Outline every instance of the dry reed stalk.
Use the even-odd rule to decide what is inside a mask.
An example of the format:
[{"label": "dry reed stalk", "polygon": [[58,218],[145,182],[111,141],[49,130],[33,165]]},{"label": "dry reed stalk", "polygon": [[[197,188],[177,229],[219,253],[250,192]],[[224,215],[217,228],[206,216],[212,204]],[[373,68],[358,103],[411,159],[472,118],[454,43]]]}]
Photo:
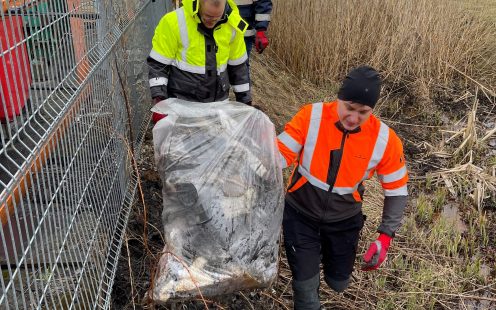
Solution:
[{"label": "dry reed stalk", "polygon": [[130,277],[130,283],[131,291],[132,303],[133,309],[136,309],[135,297],[134,290],[134,281],[133,270],[131,264],[131,258],[129,249],[127,233],[126,233],[124,237],[125,238],[125,242],[127,257],[129,271]]},{"label": "dry reed stalk", "polygon": [[[353,66],[366,63],[378,68],[390,84],[407,83],[416,81],[415,85],[422,85],[423,92],[441,86],[449,86],[461,78],[466,83],[475,83],[481,87],[496,79],[496,56],[493,49],[496,44],[496,27],[490,22],[476,18],[459,4],[446,0],[435,1],[425,0],[404,1],[388,0],[361,1],[357,0],[343,1],[316,0],[310,1],[288,0],[275,0],[273,19],[270,30],[271,48],[285,64],[289,68],[299,77],[311,80],[321,85],[338,80]],[[495,92],[485,87],[491,93]]]},{"label": "dry reed stalk", "polygon": [[466,194],[472,198],[479,211],[482,212],[482,204],[487,195],[486,194],[487,191],[492,192],[496,191],[496,177],[487,173],[481,168],[476,166],[470,162],[462,165],[458,165],[451,169],[445,169],[432,173],[431,176],[435,179],[440,180],[442,179],[450,193],[455,197]]},{"label": "dry reed stalk", "polygon": [[488,131],[485,135],[479,142],[481,143],[486,141],[490,137],[495,134],[496,134],[496,127],[494,128],[493,129]]},{"label": "dry reed stalk", "polygon": [[[474,98],[474,102],[472,108],[468,113],[467,118],[467,124],[463,131],[463,141],[457,149],[453,153],[454,156],[459,153],[463,150],[472,150],[473,146],[477,143],[477,132],[476,128],[477,120],[477,112],[479,101],[477,97],[478,90],[476,90],[476,94]],[[454,135],[457,136],[457,134]]]},{"label": "dry reed stalk", "polygon": [[269,298],[284,308],[284,309],[289,310],[289,309],[284,303],[284,301],[279,298],[272,296],[272,294],[269,294],[265,292],[261,292],[261,295],[263,295]]},{"label": "dry reed stalk", "polygon": [[250,301],[245,295],[243,292],[240,292],[240,294],[246,301],[250,307],[250,309],[255,310],[255,309]]}]

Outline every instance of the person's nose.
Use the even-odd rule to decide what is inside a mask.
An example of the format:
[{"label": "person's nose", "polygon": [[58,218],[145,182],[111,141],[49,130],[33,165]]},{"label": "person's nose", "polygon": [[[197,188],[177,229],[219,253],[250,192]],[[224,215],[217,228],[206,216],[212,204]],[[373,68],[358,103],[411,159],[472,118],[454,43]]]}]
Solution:
[{"label": "person's nose", "polygon": [[350,112],[349,120],[353,123],[357,123],[359,121],[359,117],[358,113],[354,112],[352,112],[351,114]]}]

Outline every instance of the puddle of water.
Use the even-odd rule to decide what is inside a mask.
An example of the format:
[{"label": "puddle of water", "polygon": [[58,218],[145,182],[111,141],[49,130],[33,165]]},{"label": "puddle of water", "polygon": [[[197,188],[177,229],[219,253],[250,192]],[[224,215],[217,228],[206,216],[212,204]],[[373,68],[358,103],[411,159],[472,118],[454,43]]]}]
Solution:
[{"label": "puddle of water", "polygon": [[449,222],[453,223],[457,229],[459,233],[463,233],[467,231],[467,227],[465,223],[462,220],[460,214],[459,214],[457,205],[453,204],[446,204],[443,208],[441,215],[444,218]]}]

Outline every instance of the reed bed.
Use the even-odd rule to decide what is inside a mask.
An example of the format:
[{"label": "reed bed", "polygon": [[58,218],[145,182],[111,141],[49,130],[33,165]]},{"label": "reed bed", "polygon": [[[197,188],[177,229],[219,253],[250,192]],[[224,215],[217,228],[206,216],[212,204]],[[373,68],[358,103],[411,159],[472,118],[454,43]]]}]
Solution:
[{"label": "reed bed", "polygon": [[483,85],[494,94],[493,83],[496,79],[496,54],[493,49],[496,44],[496,28],[494,23],[489,20],[474,17],[473,11],[467,10],[464,2],[445,0],[434,1],[428,0],[372,0],[368,1],[352,0],[347,1],[325,0],[302,1],[296,0],[274,0],[273,21],[270,28],[271,50],[297,76],[322,85],[339,80],[351,67],[361,64],[369,64],[382,72],[387,82],[395,86],[428,90],[439,87],[444,88],[460,87],[460,85],[473,85],[475,81]]}]

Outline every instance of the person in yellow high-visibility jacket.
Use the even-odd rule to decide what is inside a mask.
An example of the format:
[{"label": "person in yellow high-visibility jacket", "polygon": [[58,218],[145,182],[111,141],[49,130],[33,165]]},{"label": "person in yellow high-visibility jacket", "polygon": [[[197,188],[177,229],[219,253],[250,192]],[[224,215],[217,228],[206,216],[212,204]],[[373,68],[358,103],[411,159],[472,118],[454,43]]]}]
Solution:
[{"label": "person in yellow high-visibility jacket", "polygon": [[[247,62],[247,55],[244,40],[244,33],[249,25],[240,17],[238,9],[233,0],[182,0],[183,6],[165,15],[156,28],[152,43],[152,49],[147,60],[149,67],[149,80],[151,95],[155,103],[166,98],[176,98],[198,102],[206,102],[221,101],[228,98],[229,90],[232,86],[237,101],[251,105],[251,96]],[[155,113],[152,119],[156,122],[163,116]]]}]

